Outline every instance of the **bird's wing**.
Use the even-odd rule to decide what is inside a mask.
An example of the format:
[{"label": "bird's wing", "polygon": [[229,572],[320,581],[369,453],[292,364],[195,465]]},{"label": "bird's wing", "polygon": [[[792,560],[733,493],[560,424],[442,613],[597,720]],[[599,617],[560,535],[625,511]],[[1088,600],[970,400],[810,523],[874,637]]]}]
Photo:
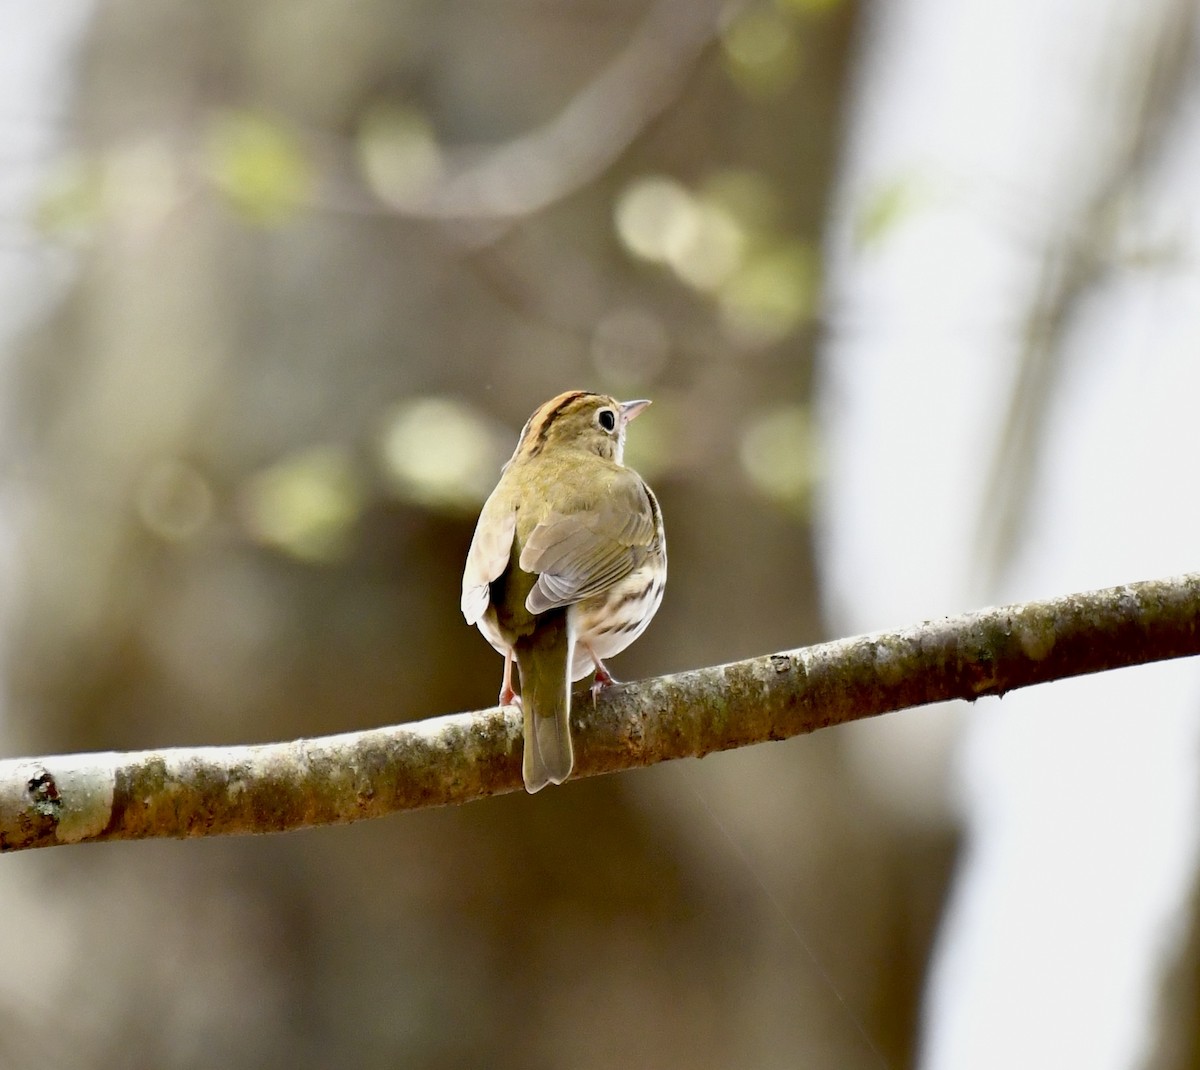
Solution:
[{"label": "bird's wing", "polygon": [[531,531],[520,554],[519,567],[539,576],[526,601],[526,609],[535,614],[571,604],[608,589],[633,571],[653,546],[658,530],[656,511],[647,488],[637,474],[627,471],[607,486],[602,498],[570,512],[551,512]]},{"label": "bird's wing", "polygon": [[490,598],[490,584],[500,577],[509,563],[515,534],[517,513],[494,495],[485,504],[476,527],[465,565],[462,583],[461,610],[468,624],[475,624],[482,618],[488,607]]}]

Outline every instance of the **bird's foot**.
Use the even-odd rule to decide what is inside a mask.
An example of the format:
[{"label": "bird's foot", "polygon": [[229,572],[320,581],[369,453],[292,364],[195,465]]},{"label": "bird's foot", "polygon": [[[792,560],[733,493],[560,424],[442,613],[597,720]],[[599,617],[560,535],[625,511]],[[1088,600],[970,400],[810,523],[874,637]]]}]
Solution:
[{"label": "bird's foot", "polygon": [[503,706],[512,705],[519,708],[521,704],[520,698],[515,691],[512,684],[513,676],[512,669],[514,658],[512,651],[508,651],[505,656],[502,684],[498,699],[498,705]]},{"label": "bird's foot", "polygon": [[607,669],[603,662],[599,658],[594,658],[596,668],[595,669],[594,681],[590,688],[593,703],[595,707],[599,695],[602,691],[619,682]]}]

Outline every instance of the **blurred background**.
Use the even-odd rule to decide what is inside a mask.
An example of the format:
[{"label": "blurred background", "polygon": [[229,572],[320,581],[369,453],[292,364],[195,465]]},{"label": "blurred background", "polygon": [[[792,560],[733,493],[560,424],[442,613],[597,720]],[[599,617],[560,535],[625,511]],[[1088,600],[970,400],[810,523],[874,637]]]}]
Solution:
[{"label": "blurred background", "polygon": [[[1200,99],[1193,0],[892,0],[476,0],[0,2],[0,520],[1,754],[253,742],[362,728],[492,704],[501,660],[458,613],[459,575],[477,512],[529,412],[562,389],[585,387],[656,402],[631,430],[627,459],[656,487],[667,519],[671,575],[663,608],[647,634],[612,666],[625,679],[711,664],[973,607],[1195,569],[1200,514],[1195,487],[1200,366]],[[1200,1067],[1195,883],[1200,672],[1183,662],[1044,688],[976,707],[917,710],[783,743],[439,811],[283,837],[111,845],[9,856],[1,864],[0,1066],[155,1067],[826,1067]]]}]

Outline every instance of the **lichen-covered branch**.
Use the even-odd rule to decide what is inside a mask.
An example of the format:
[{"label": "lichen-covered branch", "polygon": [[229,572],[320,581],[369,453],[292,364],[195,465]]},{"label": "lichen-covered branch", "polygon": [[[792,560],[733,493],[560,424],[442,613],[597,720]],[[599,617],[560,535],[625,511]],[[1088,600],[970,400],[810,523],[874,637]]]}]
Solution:
[{"label": "lichen-covered branch", "polygon": [[[1053,680],[1200,653],[1200,579],[1200,573],[980,612],[610,688],[594,707],[586,699],[575,702],[576,777],[591,776],[778,739],[895,710],[956,698],[971,700]],[[0,851],[103,840],[277,832],[465,801],[521,788],[521,726],[515,708],[493,708],[358,733],[267,745],[72,755],[0,761]]]}]

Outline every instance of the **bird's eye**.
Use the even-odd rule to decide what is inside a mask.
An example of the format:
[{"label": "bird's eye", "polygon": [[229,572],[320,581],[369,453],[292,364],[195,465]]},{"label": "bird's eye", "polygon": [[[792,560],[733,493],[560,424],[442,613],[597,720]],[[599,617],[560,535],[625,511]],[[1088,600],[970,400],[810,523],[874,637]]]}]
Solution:
[{"label": "bird's eye", "polygon": [[610,408],[603,408],[598,411],[596,418],[598,425],[605,431],[610,433],[615,430],[617,423],[617,417],[614,410]]}]

